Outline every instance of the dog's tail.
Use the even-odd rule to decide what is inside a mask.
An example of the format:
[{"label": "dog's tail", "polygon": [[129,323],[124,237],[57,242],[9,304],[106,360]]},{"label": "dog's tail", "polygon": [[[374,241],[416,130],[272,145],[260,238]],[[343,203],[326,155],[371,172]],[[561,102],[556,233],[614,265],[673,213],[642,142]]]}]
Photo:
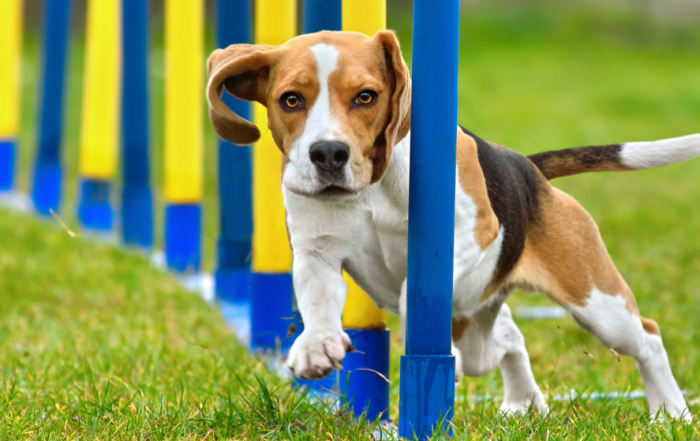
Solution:
[{"label": "dog's tail", "polygon": [[589,172],[638,170],[663,166],[683,161],[700,156],[700,133],[686,136],[650,142],[633,142],[618,144],[579,147],[539,153],[528,157],[540,170],[546,178],[550,179]]}]

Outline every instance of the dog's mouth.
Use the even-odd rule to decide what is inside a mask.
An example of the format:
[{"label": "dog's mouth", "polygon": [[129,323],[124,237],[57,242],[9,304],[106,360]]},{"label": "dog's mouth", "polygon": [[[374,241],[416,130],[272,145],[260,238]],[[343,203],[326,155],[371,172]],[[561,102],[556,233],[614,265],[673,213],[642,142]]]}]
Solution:
[{"label": "dog's mouth", "polygon": [[337,200],[355,199],[359,194],[361,190],[350,190],[340,186],[334,185],[330,185],[316,192],[301,191],[291,187],[286,187],[292,192],[299,195],[315,199],[332,201]]},{"label": "dog's mouth", "polygon": [[324,198],[341,198],[339,199],[348,198],[354,198],[360,192],[347,189],[343,187],[335,185],[329,185],[322,190],[316,195]]},{"label": "dog's mouth", "polygon": [[354,192],[339,186],[335,185],[330,185],[322,190],[319,194],[327,196],[342,196],[354,194],[356,193]]}]

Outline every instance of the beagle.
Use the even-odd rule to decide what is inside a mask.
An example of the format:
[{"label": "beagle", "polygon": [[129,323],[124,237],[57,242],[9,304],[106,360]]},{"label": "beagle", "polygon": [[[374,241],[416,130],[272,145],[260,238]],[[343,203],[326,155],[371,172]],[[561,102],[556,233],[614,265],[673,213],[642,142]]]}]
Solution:
[{"label": "beagle", "polygon": [[[210,119],[219,136],[236,144],[249,144],[261,138],[259,128],[232,112],[220,99],[224,89],[240,99],[258,102],[267,107],[269,132],[282,153],[282,187],[290,242],[294,253],[293,273],[294,287],[305,328],[290,350],[286,365],[300,378],[320,378],[330,373],[352,346],[340,323],[347,289],[341,273],[344,268],[379,307],[404,314],[407,253],[411,79],[394,33],[384,30],[371,37],[349,32],[324,32],[297,37],[280,46],[236,45],[215,52],[209,57],[207,94]],[[467,376],[480,376],[500,367],[505,391],[501,410],[507,414],[526,412],[530,406],[543,413],[547,411],[545,400],[534,379],[524,341],[504,301],[510,291],[517,288],[543,293],[568,310],[580,326],[597,337],[607,348],[634,357],[645,384],[651,417],[663,409],[672,417],[691,420],[684,398],[672,373],[657,323],[640,315],[633,293],[615,268],[592,218],[573,198],[549,184],[550,179],[586,172],[636,170],[671,164],[700,155],[700,134],[652,142],[639,142],[575,148],[526,156],[485,140],[457,126],[452,339],[456,353],[468,354],[457,369]]]}]

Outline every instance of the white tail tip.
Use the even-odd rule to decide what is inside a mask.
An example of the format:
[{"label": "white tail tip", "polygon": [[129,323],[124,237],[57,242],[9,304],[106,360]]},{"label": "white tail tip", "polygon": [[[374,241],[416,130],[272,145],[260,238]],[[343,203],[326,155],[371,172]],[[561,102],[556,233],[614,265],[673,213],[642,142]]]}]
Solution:
[{"label": "white tail tip", "polygon": [[620,156],[622,164],[633,169],[644,169],[663,166],[691,159],[700,155],[700,134],[695,134],[682,137],[673,138],[650,142],[632,142],[623,144],[620,152]]}]

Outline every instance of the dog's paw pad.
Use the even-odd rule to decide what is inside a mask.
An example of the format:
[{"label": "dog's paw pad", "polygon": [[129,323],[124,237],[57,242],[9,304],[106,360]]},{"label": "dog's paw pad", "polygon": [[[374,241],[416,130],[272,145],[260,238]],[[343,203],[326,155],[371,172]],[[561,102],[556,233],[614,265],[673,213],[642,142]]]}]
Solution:
[{"label": "dog's paw pad", "polygon": [[295,376],[305,379],[318,379],[323,378],[330,374],[335,368],[339,368],[347,352],[353,349],[349,337],[344,331],[314,332],[305,329],[303,333],[297,338],[290,350],[286,365]]}]

